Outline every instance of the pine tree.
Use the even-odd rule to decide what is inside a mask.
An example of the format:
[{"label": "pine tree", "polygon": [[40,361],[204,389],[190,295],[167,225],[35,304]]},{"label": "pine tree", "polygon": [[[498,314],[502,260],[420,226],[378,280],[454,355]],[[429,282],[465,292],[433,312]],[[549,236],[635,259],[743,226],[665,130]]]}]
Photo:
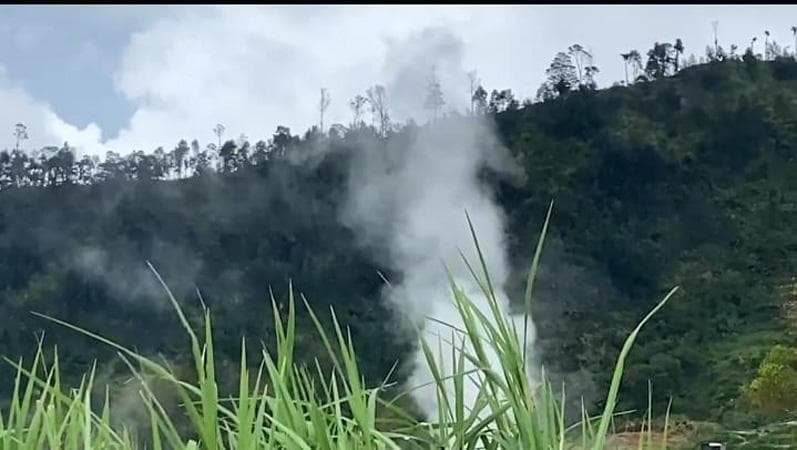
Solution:
[{"label": "pine tree", "polygon": [[437,119],[440,111],[445,104],[441,87],[439,80],[436,74],[436,68],[433,66],[428,80],[426,98],[423,106],[432,113],[433,120]]}]

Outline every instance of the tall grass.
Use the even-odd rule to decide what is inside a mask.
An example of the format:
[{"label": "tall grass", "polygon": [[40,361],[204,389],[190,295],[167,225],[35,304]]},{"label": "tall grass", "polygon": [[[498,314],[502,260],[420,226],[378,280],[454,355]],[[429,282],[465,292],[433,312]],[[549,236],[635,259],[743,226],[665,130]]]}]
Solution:
[{"label": "tall grass", "polygon": [[[96,371],[92,370],[75,389],[61,385],[57,351],[48,365],[41,340],[34,361],[28,366],[6,359],[18,369],[9,409],[0,412],[0,450],[79,449],[243,449],[448,449],[604,449],[611,425],[626,359],[641,328],[676,293],[674,288],[639,324],[628,337],[618,358],[602,414],[592,418],[582,409],[581,420],[569,424],[564,415],[565,391],[556,391],[543,373],[537,384],[531,380],[526,341],[533,296],[533,285],[550,216],[549,209],[530,269],[524,303],[527,315],[521,333],[499,305],[472,224],[471,229],[479,258],[478,271],[466,260],[487,301],[488,310],[480,310],[461,288],[451,281],[452,297],[465,328],[451,330],[451,355],[433,353],[434,342],[421,338],[421,347],[434,380],[439,409],[432,422],[421,421],[397,405],[401,396],[388,399],[385,391],[391,383],[368,387],[358,365],[354,341],[331,310],[332,332],[328,332],[303,297],[303,302],[333,364],[329,371],[319,365],[303,366],[295,362],[296,299],[290,288],[286,316],[282,318],[272,295],[277,351],[261,350],[258,368],[252,371],[247,361],[246,340],[242,342],[237,396],[222,399],[217,384],[211,314],[204,306],[204,326],[200,333],[192,328],[173,295],[152,266],[189,338],[194,363],[195,381],[182,380],[168,367],[90,331],[49,316],[42,317],[113,347],[140,384],[139,398],[150,416],[145,436],[135,436],[127,426],[111,426],[111,399],[107,389],[100,409],[92,399]],[[147,381],[153,377],[167,382],[180,398],[180,418],[165,408]],[[476,383],[479,392],[472,406],[464,402],[465,383]],[[457,369],[452,376],[443,376],[440,366],[450,363]],[[640,437],[640,448],[652,448],[649,424],[647,438]],[[487,354],[497,354],[501,364],[492,366]],[[187,431],[176,423],[184,416],[190,424]],[[385,419],[379,411],[387,411],[392,419]]]}]

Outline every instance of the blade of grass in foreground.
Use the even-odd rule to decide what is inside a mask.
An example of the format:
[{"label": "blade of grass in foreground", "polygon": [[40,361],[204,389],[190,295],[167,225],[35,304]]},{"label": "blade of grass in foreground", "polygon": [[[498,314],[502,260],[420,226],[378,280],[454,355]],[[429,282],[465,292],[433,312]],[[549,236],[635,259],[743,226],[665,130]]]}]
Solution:
[{"label": "blade of grass in foreground", "polygon": [[632,332],[626,340],[617,361],[611,383],[602,417],[597,432],[593,446],[593,450],[601,450],[604,448],[606,435],[608,431],[610,421],[615,408],[618,393],[624,370],[625,361],[632,347],[637,336],[644,325],[651,319],[654,314],[660,310],[677,291],[678,287],[676,286],[648,313]]},{"label": "blade of grass in foreground", "polygon": [[540,258],[544,241],[547,231],[554,203],[552,199],[549,206],[544,224],[539,237],[528,275],[527,284],[524,296],[524,319],[523,342],[523,358],[524,364],[527,360],[528,334],[528,326],[531,319],[532,295],[533,286],[535,281],[539,265]]}]

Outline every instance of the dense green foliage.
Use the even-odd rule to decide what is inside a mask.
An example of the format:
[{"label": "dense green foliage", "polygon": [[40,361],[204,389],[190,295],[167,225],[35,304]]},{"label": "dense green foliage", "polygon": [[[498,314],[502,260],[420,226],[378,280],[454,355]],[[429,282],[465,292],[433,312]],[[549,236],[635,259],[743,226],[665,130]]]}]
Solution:
[{"label": "dense green foliage", "polygon": [[[777,286],[797,272],[797,237],[791,231],[797,217],[797,127],[797,63],[782,58],[768,63],[750,58],[689,67],[669,77],[598,91],[585,89],[494,115],[497,132],[525,172],[524,180],[508,180],[485,173],[508,217],[509,243],[518,271],[512,291],[520,299],[530,244],[541,226],[540,217],[553,197],[556,207],[541,268],[535,315],[542,361],[553,374],[569,381],[591,401],[601,403],[619,349],[635,321],[674,284],[683,286],[681,297],[639,336],[620,395],[621,407],[646,408],[648,379],[654,383],[654,409],[662,412],[671,396],[674,410],[698,418],[741,420],[735,405],[773,344],[794,342],[783,323]],[[144,354],[164,353],[177,365],[191,363],[183,354],[180,325],[163,310],[162,294],[144,265],[147,259],[159,269],[193,319],[201,319],[195,286],[217,315],[217,352],[236,360],[242,335],[263,338],[269,346],[273,324],[267,292],[270,285],[279,299],[290,279],[318,311],[333,304],[341,323],[351,326],[354,342],[368,342],[357,350],[365,377],[379,381],[413,346],[411,337],[394,335],[388,308],[379,300],[380,272],[391,278],[386,260],[359,247],[352,231],[340,224],[339,213],[345,199],[350,156],[361,151],[399,151],[414,139],[414,125],[380,136],[372,127],[358,126],[324,135],[314,131],[300,138],[281,128],[272,141],[251,147],[228,141],[217,154],[218,171],[207,170],[205,151],[187,149],[194,162],[176,166],[175,152],[110,159],[118,164],[93,165],[87,183],[72,170],[51,169],[46,188],[8,174],[0,200],[0,354],[14,355],[35,350],[34,330],[43,329],[61,347],[64,373],[83,374],[94,355],[108,362],[113,354],[28,314],[35,309],[134,345]],[[297,322],[297,355],[308,357],[321,348],[308,320]],[[10,380],[12,368],[3,367],[0,376]],[[237,366],[222,364],[218,370],[234,372]]]},{"label": "dense green foliage", "polygon": [[510,216],[512,238],[518,242],[534,228],[533,212],[543,207],[546,198],[557,198],[555,227],[572,262],[595,271],[591,279],[582,275],[565,278],[581,287],[561,286],[562,270],[550,269],[551,284],[550,315],[538,316],[543,336],[545,357],[568,372],[585,366],[598,375],[615,352],[624,326],[667,287],[675,283],[683,286],[685,299],[660,317],[642,339],[629,367],[624,400],[644,398],[648,378],[656,385],[655,400],[660,404],[673,395],[676,410],[700,417],[717,417],[734,410],[741,385],[753,376],[758,364],[775,341],[791,341],[782,321],[777,287],[794,274],[797,239],[791,231],[795,218],[795,147],[795,62],[785,59],[767,63],[753,59],[695,66],[666,79],[598,92],[587,92],[504,115],[499,121],[501,132],[530,176],[526,186],[504,190],[501,199]]},{"label": "dense green foliage", "polygon": [[762,362],[756,376],[749,385],[745,387],[744,395],[745,400],[749,401],[750,405],[762,413],[778,416],[789,415],[797,408],[797,349],[776,344]]},{"label": "dense green foliage", "polygon": [[[421,339],[428,366],[434,374],[433,388],[439,400],[437,417],[420,422],[394,399],[384,400],[386,382],[370,389],[364,384],[356,349],[349,331],[344,332],[332,311],[333,332],[329,334],[310,308],[306,308],[332,364],[327,373],[319,364],[310,367],[296,360],[296,321],[294,295],[289,291],[285,316],[272,296],[276,350],[262,349],[256,373],[248,367],[245,339],[242,343],[236,395],[221,396],[210,311],[204,308],[203,331],[195,331],[158,273],[152,270],[164,287],[190,342],[194,380],[187,380],[170,368],[88,330],[45,316],[40,316],[117,350],[135,379],[146,419],[137,421],[128,417],[118,426],[119,412],[113,406],[125,402],[124,394],[106,392],[101,402],[96,401],[96,366],[81,381],[77,390],[63,384],[57,353],[48,362],[40,344],[30,367],[19,363],[9,406],[0,415],[0,447],[5,450],[64,449],[107,449],[164,448],[192,450],[321,449],[514,449],[547,450],[570,448],[601,450],[610,446],[609,434],[625,360],[641,329],[678,289],[673,289],[631,332],[619,354],[602,415],[591,417],[583,413],[572,425],[564,416],[561,401],[543,375],[539,383],[531,381],[524,339],[488,283],[480,283],[488,307],[481,309],[452,281],[453,301],[464,327],[458,331],[460,344],[437,356],[430,348],[435,342]],[[669,415],[665,414],[663,436],[655,438],[649,410],[635,449],[674,448],[667,436]],[[164,396],[153,387],[160,381],[182,401],[176,411],[164,409]],[[475,380],[477,395],[472,404],[465,400],[464,385]],[[525,300],[529,305],[538,264],[533,263],[529,272],[529,286]],[[477,280],[490,279],[477,243],[481,274],[473,273]],[[456,369],[444,378],[438,368],[450,358]],[[533,260],[539,260],[550,211]],[[489,360],[488,352],[499,356],[498,362]],[[380,409],[396,416],[386,420]],[[466,360],[478,363],[467,371]]]}]

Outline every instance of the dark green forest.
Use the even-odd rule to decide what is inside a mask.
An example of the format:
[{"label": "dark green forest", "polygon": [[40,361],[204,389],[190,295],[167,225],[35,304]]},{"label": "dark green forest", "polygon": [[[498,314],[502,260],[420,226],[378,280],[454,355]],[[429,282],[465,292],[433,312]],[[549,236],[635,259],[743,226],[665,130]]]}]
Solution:
[{"label": "dark green forest", "polygon": [[[702,64],[678,67],[678,47],[656,45],[634,81],[597,91],[588,69],[577,76],[554,60],[537,102],[516,102],[509,91],[475,90],[470,114],[486,116],[524,174],[519,180],[482,172],[507,216],[510,253],[517,272],[509,291],[521,298],[524,278],[549,201],[555,204],[534,310],[540,360],[555,377],[568,383],[571,393],[599,407],[623,340],[635,324],[673,285],[683,289],[640,335],[626,370],[619,407],[645,409],[651,380],[655,407],[662,412],[672,397],[675,412],[700,420],[747,423],[793,410],[797,402],[765,412],[745,393],[772,347],[795,345],[788,287],[797,271],[797,160],[797,64],[792,57],[716,56]],[[366,124],[356,117],[350,126],[296,135],[280,126],[269,142],[226,141],[203,149],[182,140],[173,149],[78,159],[68,145],[44,149],[34,155],[19,148],[24,142],[24,126],[17,127],[18,148],[0,154],[0,354],[14,358],[32,353],[43,330],[45,344],[56,343],[66,374],[81,375],[97,357],[108,374],[125,372],[111,350],[29,313],[34,311],[66,320],[152,355],[161,354],[176,367],[189,363],[184,334],[147,262],[151,262],[193,318],[201,321],[201,300],[213,309],[217,345],[230,362],[219,370],[234,373],[242,335],[272,345],[271,292],[280,301],[291,283],[317,312],[333,308],[343,324],[350,326],[364,372],[376,384],[398,363],[397,378],[407,373],[402,360],[416,345],[411,336],[397,336],[390,311],[380,299],[383,278],[399,277],[379,255],[358,245],[353,231],[339,221],[352,156],[365,151],[399,152],[412,142],[421,125]],[[312,324],[300,314],[298,352],[310,361],[320,349]],[[797,357],[782,375],[797,384]],[[470,115],[447,115],[437,121],[474,121]],[[12,380],[13,366],[1,365],[0,376]]]}]

